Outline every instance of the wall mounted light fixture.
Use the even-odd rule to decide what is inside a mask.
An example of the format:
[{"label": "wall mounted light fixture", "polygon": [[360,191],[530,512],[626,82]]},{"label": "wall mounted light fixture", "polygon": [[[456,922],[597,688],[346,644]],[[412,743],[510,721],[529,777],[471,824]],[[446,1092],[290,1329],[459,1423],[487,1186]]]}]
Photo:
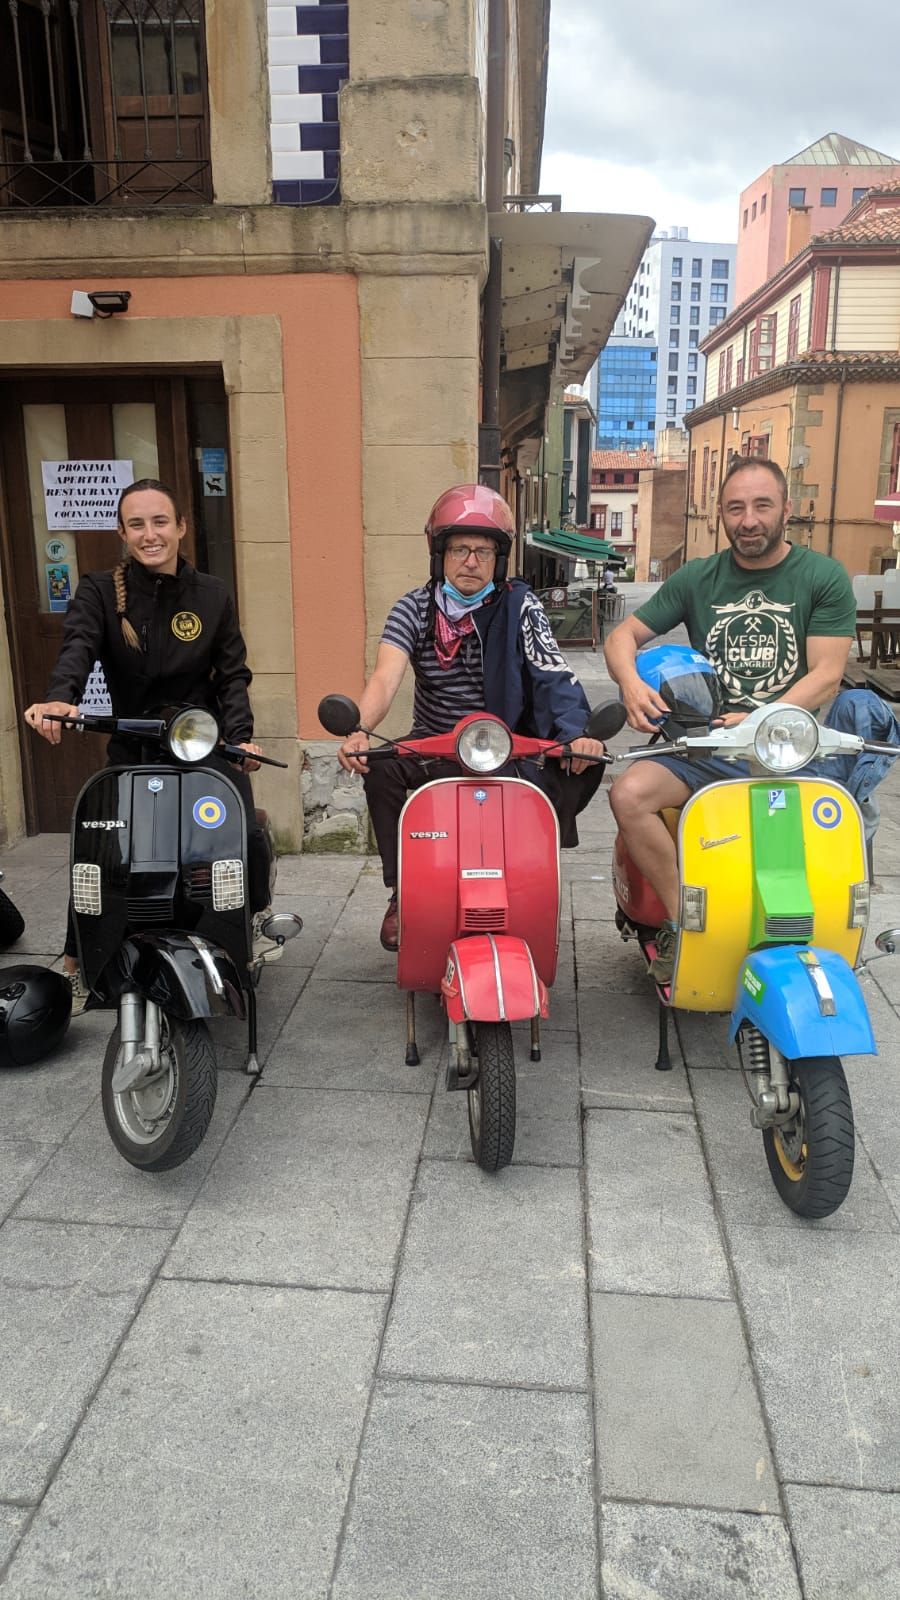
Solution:
[{"label": "wall mounted light fixture", "polygon": [[121,289],[88,291],[88,299],[98,316],[105,317],[127,312],[131,295],[130,291]]}]

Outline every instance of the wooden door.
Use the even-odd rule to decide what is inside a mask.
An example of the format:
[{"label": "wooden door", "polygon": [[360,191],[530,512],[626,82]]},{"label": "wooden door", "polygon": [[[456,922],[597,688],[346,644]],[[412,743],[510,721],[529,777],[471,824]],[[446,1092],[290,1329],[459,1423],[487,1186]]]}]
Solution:
[{"label": "wooden door", "polygon": [[[131,461],[133,478],[154,477],[170,483],[185,507],[191,500],[183,379],[121,378],[115,379],[45,380],[8,385],[0,395],[0,469],[3,491],[2,554],[18,712],[44,697],[62,641],[66,606],[81,573],[112,568],[120,557],[120,541],[114,528],[70,528],[58,532],[48,527],[40,463],[47,461]],[[28,831],[67,831],[75,797],[88,776],[104,764],[106,740],[96,735],[67,735],[56,749],[26,729],[21,737]],[[195,559],[190,517],[183,553]]]}]

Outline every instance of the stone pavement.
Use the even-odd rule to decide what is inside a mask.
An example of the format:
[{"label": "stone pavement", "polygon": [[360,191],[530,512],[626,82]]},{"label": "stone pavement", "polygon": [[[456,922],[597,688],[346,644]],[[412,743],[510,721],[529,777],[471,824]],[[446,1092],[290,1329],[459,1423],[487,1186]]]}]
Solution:
[{"label": "stone pavement", "polygon": [[[306,927],[261,986],[263,1079],[253,1087],[241,1072],[241,1027],[215,1025],[223,1070],[214,1121],[202,1151],[174,1174],[142,1177],[115,1155],[104,1128],[97,1089],[109,1018],[82,1017],[52,1063],[0,1076],[0,1561],[2,1600],[264,1597],[268,1600],[595,1600],[897,1600],[900,1574],[900,962],[874,964],[866,984],[882,1056],[847,1063],[859,1134],[853,1191],[840,1213],[820,1224],[798,1222],[777,1199],[720,1019],[682,1018],[682,1054],[669,1076],[654,1073],[656,1010],[637,952],[617,939],[609,881],[610,814],[602,796],[583,820],[581,849],[565,854],[561,971],[539,1066],[517,1028],[520,1114],[514,1165],[491,1179],[471,1164],[464,1098],[442,1089],[443,1035],[437,1008],[420,1002],[421,1067],[403,1066],[403,1006],[376,934],[386,895],[370,861],[289,857],[279,864],[279,904],[301,911]],[[6,853],[7,886],[29,921],[25,938],[4,960],[52,959],[60,944],[66,887],[65,840],[43,836]],[[900,923],[900,773],[885,781],[872,929]],[[594,701],[607,690],[599,661],[575,659]]]}]

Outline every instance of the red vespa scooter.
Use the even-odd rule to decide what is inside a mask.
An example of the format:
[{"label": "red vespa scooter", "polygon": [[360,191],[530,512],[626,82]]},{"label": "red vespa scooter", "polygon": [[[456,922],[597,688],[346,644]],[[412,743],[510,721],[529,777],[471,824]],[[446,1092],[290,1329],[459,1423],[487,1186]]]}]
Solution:
[{"label": "red vespa scooter", "polygon": [[[397,983],[407,994],[407,1065],[420,1062],[415,1033],[415,993],[438,994],[450,1024],[446,1089],[467,1091],[470,1133],[474,1158],[482,1170],[494,1172],[511,1162],[515,1140],[516,1080],[511,1022],[530,1019],[532,1060],[540,1060],[540,1019],[547,1016],[558,956],[560,887],[558,822],[553,806],[542,790],[524,778],[499,774],[511,764],[569,755],[569,745],[512,734],[499,717],[475,712],[445,734],[385,744],[366,753],[369,761],[396,754],[457,762],[460,777],[437,779],[410,793],[399,822],[398,879],[399,939]],[[329,732],[345,737],[360,728],[358,707],[343,696],[327,696],[318,707],[319,720]],[[612,737],[624,724],[624,710],[617,702],[593,712],[584,734],[601,741]]]}]

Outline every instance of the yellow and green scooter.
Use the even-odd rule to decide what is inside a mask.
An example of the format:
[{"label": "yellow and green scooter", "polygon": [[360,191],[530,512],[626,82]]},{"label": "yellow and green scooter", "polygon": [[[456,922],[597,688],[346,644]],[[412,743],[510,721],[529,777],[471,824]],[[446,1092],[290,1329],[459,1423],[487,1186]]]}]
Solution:
[{"label": "yellow and green scooter", "polygon": [[[750,775],[715,782],[695,793],[681,811],[664,814],[677,845],[680,881],[680,914],[672,984],[657,988],[660,1002],[659,1070],[670,1068],[667,1041],[668,1009],[731,1014],[729,1037],[736,1045],[752,1100],[751,1123],[761,1131],[771,1176],[783,1201],[800,1216],[823,1217],[838,1209],[850,1188],[854,1155],[853,1111],[841,1057],[878,1052],[857,974],[869,908],[869,884],[863,822],[858,805],[846,789],[800,770],[829,756],[868,752],[898,754],[897,749],[825,727],[807,710],[781,703],[758,708],[737,726],[712,728],[615,757],[618,762],[670,754],[748,763]],[[637,936],[649,962],[655,954],[655,937],[667,912],[628,856],[620,836],[614,849],[613,878],[618,907],[616,920],[623,937]],[[891,929],[876,940],[883,953],[892,953],[900,932]]]}]

